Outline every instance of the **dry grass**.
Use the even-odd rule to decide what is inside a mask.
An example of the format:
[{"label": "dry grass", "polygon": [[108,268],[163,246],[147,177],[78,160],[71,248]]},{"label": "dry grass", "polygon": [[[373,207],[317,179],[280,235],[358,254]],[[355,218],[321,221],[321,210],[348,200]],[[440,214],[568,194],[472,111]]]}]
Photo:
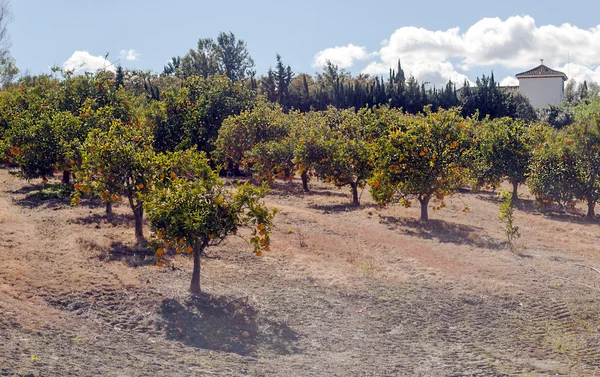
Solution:
[{"label": "dry grass", "polygon": [[[279,207],[271,252],[262,258],[253,257],[247,243],[236,237],[208,253],[214,256],[203,261],[202,284],[207,296],[200,302],[190,302],[187,293],[192,262],[183,256],[172,256],[173,269],[160,269],[152,265],[152,258],[134,247],[133,227],[127,206],[117,206],[115,220],[107,222],[101,208],[89,203],[73,208],[59,198],[33,200],[28,195],[32,187],[0,169],[0,313],[0,328],[6,335],[0,353],[17,361],[0,363],[0,371],[12,374],[39,372],[45,375],[88,374],[176,375],[226,372],[231,375],[445,375],[475,371],[483,375],[544,375],[560,373],[578,375],[599,373],[600,353],[594,353],[592,345],[600,341],[597,313],[600,275],[585,266],[600,268],[599,223],[585,219],[580,212],[565,214],[544,214],[534,207],[524,189],[514,217],[522,235],[517,244],[517,254],[506,249],[502,224],[497,220],[498,203],[493,192],[460,193],[447,200],[448,208],[430,213],[431,223],[424,225],[418,222],[419,208],[376,207],[365,190],[359,209],[350,206],[350,193],[313,182],[311,193],[303,194],[299,182],[277,185],[267,199],[269,205]],[[31,353],[40,359],[32,362]]]}]

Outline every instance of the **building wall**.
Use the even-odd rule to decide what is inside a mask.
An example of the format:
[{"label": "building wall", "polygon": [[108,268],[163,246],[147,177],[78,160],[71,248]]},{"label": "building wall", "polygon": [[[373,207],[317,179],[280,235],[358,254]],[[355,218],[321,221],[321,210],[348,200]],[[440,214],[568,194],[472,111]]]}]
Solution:
[{"label": "building wall", "polygon": [[560,102],[564,99],[564,82],[562,77],[532,77],[530,78],[519,78],[519,90],[528,97],[533,107],[538,108],[543,107],[549,104],[556,104]]}]

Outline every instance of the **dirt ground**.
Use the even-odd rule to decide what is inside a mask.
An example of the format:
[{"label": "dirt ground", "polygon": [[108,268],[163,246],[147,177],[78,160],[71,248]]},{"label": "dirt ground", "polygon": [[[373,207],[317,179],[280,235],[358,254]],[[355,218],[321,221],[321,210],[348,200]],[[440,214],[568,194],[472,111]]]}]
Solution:
[{"label": "dirt ground", "polygon": [[127,206],[117,206],[115,217],[108,222],[99,203],[85,202],[73,209],[53,186],[20,180],[4,168],[0,169],[0,376],[411,376],[600,376],[600,220],[589,221],[577,213],[543,213],[536,209],[524,188],[515,216],[522,235],[513,254],[505,246],[494,192],[460,193],[448,199],[448,208],[430,212],[430,225],[417,222],[419,208],[376,208],[365,189],[359,210],[349,206],[350,193],[313,182],[311,193],[303,194],[299,182],[277,184],[266,201],[279,208],[271,251],[259,259],[242,239],[234,237],[218,248],[212,248],[203,262],[202,279],[203,297],[190,299],[187,291],[191,274],[191,260],[178,256],[171,259],[173,267],[155,268],[152,256],[134,248],[133,218]]}]

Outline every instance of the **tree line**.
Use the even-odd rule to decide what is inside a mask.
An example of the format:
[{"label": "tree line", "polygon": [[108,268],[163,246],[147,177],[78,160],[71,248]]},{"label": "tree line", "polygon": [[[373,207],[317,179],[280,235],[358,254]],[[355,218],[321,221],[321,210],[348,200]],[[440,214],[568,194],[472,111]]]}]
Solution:
[{"label": "tree line", "polygon": [[[360,190],[368,188],[376,202],[383,206],[398,203],[407,207],[418,201],[422,221],[429,221],[429,209],[439,210],[445,207],[445,198],[462,188],[496,187],[506,178],[513,186],[515,200],[519,184],[527,184],[539,205],[571,207],[579,200],[587,203],[589,217],[595,217],[595,206],[600,196],[600,99],[591,93],[571,103],[572,122],[559,129],[543,122],[504,116],[493,75],[479,79],[479,87],[468,94],[482,99],[446,109],[431,103],[410,110],[387,103],[353,107],[348,103],[323,103],[324,108],[301,109],[284,103],[292,96],[284,91],[273,100],[253,78],[250,63],[238,66],[225,62],[243,46],[232,38],[201,44],[207,55],[177,59],[181,67],[212,67],[208,74],[181,76],[175,62],[173,75],[156,75],[119,69],[79,75],[57,69],[52,75],[26,76],[0,91],[0,161],[17,168],[23,178],[48,184],[48,178],[58,174],[71,193],[73,206],[83,201],[104,206],[107,216],[111,216],[113,203],[125,201],[135,217],[135,234],[139,245],[151,244],[159,266],[166,264],[170,253],[191,253],[195,262],[190,290],[196,293],[200,290],[200,257],[206,248],[219,243],[243,227],[250,228],[249,240],[257,256],[269,250],[274,211],[261,201],[273,180],[299,177],[306,191],[314,179],[349,189],[353,205],[360,206]],[[239,184],[232,191],[218,175],[225,170],[254,176],[258,184]],[[143,235],[142,219],[149,217],[153,233],[149,239]],[[286,66],[274,82],[287,82],[294,74]],[[346,90],[330,79],[332,94]],[[400,70],[391,74],[398,88]],[[458,91],[448,86],[447,94],[453,97]]]}]

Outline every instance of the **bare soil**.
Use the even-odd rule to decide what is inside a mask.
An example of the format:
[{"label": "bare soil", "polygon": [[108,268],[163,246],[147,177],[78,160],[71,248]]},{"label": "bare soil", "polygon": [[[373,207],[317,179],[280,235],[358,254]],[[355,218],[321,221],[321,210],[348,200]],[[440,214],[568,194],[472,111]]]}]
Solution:
[{"label": "bare soil", "polygon": [[302,193],[300,181],[276,184],[266,202],[279,208],[271,250],[265,257],[254,257],[244,240],[234,236],[220,247],[209,249],[209,257],[203,259],[202,281],[203,297],[190,298],[187,292],[191,275],[191,260],[175,255],[169,268],[157,268],[150,252],[134,247],[133,217],[128,206],[116,206],[114,218],[107,220],[99,202],[83,202],[73,209],[66,196],[49,194],[47,188],[57,188],[58,180],[46,186],[20,180],[4,168],[0,170],[0,375],[43,376],[444,376],[600,376],[600,221],[583,218],[581,209],[571,213],[538,211],[523,188],[515,216],[522,235],[512,252],[505,245],[495,192],[460,193],[447,200],[448,207],[431,213],[428,225],[418,223],[419,208],[377,208],[364,190],[360,209],[350,206],[351,193],[313,182],[311,193]]}]

